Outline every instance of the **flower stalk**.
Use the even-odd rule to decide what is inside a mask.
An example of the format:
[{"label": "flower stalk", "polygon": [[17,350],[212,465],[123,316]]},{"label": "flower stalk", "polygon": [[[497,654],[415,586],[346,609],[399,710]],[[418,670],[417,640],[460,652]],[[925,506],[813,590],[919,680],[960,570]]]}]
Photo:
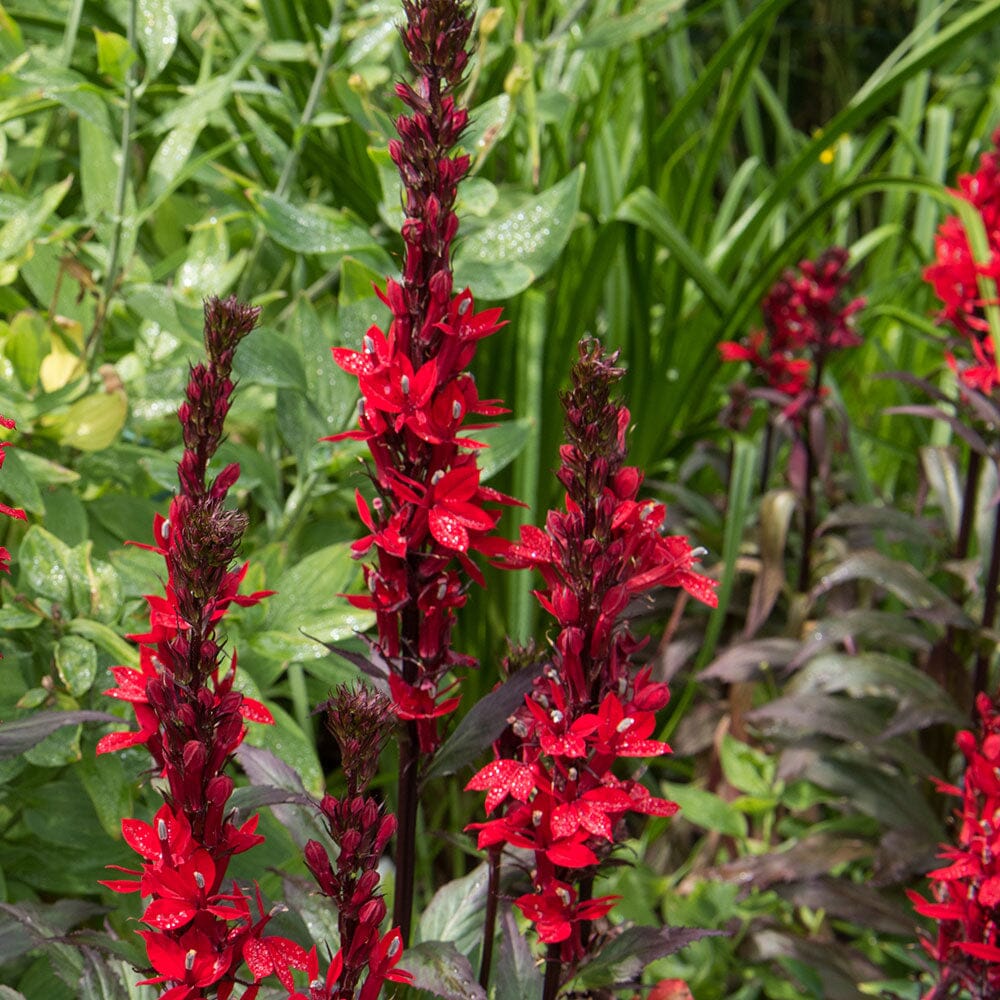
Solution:
[{"label": "flower stalk", "polygon": [[453,294],[450,249],[459,224],[454,208],[458,184],[469,170],[469,157],[454,151],[468,123],[468,113],[457,105],[455,97],[468,62],[467,46],[474,18],[461,0],[405,0],[402,40],[418,78],[415,85],[400,82],[395,90],[409,111],[397,119],[398,138],[388,145],[403,182],[405,219],[402,230],[405,251],[401,280],[389,280],[379,295],[393,316],[387,331],[371,326],[359,351],[334,349],[335,363],[359,379],[359,429],[333,437],[363,440],[371,450],[373,503],[357,492],[358,513],[370,533],[354,545],[355,556],[375,555],[363,569],[369,593],[349,598],[355,606],[374,611],[377,623],[376,660],[388,665],[388,687],[402,728],[400,732],[394,918],[405,943],[409,940],[414,889],[415,843],[421,766],[440,744],[440,720],[458,707],[453,670],[475,663],[452,648],[451,636],[457,609],[465,605],[468,580],[484,581],[470,554],[492,552],[498,512],[483,505],[515,501],[480,484],[476,452],[485,445],[463,435],[476,427],[465,423],[468,414],[493,415],[504,412],[494,401],[480,399],[468,367],[479,340],[500,329],[499,308],[476,313],[470,291]]},{"label": "flower stalk", "polygon": [[306,968],[306,952],[292,941],[263,934],[270,917],[256,892],[256,918],[246,893],[234,883],[228,892],[224,882],[230,859],[264,841],[256,832],[257,815],[241,823],[227,804],[235,785],[225,768],[246,734],[245,721],[274,722],[266,707],[235,690],[236,653],[225,666],[217,625],[232,605],[253,605],[269,593],[238,594],[247,566],[233,567],[246,517],[225,507],[228,492],[239,476],[239,467],[229,464],[211,479],[207,469],[221,442],[233,392],[232,363],[237,344],[254,328],[259,312],[230,299],[211,299],[205,305],[205,343],[208,362],[192,367],[185,400],[178,412],[185,448],[178,467],[179,491],[171,503],[168,518],[155,515],[153,545],[142,545],[164,558],[167,581],[164,595],[148,595],[149,631],[128,637],[140,644],[140,668],[113,667],[117,686],[104,693],[132,704],[140,730],[106,734],[97,745],[98,754],[145,745],[163,782],[164,803],[150,824],[136,819],[122,820],[123,839],[143,858],[140,870],[119,869],[131,878],[104,881],[111,890],[151,897],[141,917],[149,962],[156,974],[143,982],[168,985],[162,1000],[201,1000],[210,996],[226,1000],[242,977],[239,970],[245,961],[252,981],[242,996],[247,1000],[256,996],[259,981],[273,973],[288,990],[294,986],[291,968]]},{"label": "flower stalk", "polygon": [[655,714],[669,699],[668,685],[651,681],[649,668],[634,673],[630,659],[643,645],[634,637],[623,614],[628,603],[658,586],[679,587],[708,604],[716,603],[714,583],[693,569],[698,554],[683,537],[663,535],[664,505],[636,499],[643,478],[638,469],[624,465],[629,412],[611,393],[624,372],[596,341],[584,340],[573,372],[571,389],[563,396],[567,438],[557,476],[566,490],[566,509],[549,511],[545,530],[529,525],[521,527],[520,540],[497,553],[507,569],[537,568],[546,584],[536,595],[559,629],[541,675],[494,747],[495,759],[472,778],[466,788],[486,791],[486,811],[499,816],[469,826],[478,831],[478,847],[495,852],[507,845],[533,852],[532,890],[514,901],[547,947],[544,1000],[555,998],[567,967],[574,967],[589,950],[591,922],[608,914],[618,897],[590,897],[593,876],[615,848],[619,823],[628,812],[665,816],[674,814],[677,805],[654,796],[635,778],[619,777],[612,769],[619,760],[656,756],[670,752],[666,743],[649,738],[655,727]]}]

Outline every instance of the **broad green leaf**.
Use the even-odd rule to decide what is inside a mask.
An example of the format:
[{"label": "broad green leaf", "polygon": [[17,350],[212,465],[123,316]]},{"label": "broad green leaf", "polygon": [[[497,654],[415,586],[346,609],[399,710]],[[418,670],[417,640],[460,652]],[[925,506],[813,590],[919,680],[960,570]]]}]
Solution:
[{"label": "broad green leaf", "polygon": [[62,201],[72,185],[74,179],[70,176],[48,188],[21,208],[10,217],[0,230],[0,262],[9,261],[20,253],[33,238],[37,237],[44,225]]},{"label": "broad green leaf", "polygon": [[31,525],[22,540],[19,551],[19,560],[22,582],[35,594],[67,606],[71,599],[69,568],[71,557],[71,549],[45,529],[37,525]]},{"label": "broad green leaf", "polygon": [[69,629],[73,634],[81,636],[103,650],[115,659],[117,665],[129,666],[134,668],[139,666],[139,658],[138,649],[123,639],[117,632],[106,625],[87,618],[75,618],[69,624]]},{"label": "broad green leaf", "polygon": [[52,338],[47,324],[42,316],[33,311],[21,311],[11,320],[3,343],[3,353],[12,363],[19,382],[24,389],[32,390],[38,382],[43,357],[48,353],[52,343]]},{"label": "broad green leaf", "polygon": [[457,949],[453,941],[423,941],[406,949],[399,967],[413,974],[413,986],[445,1000],[487,1000],[486,991],[476,982],[469,959]]},{"label": "broad green leaf", "polygon": [[81,757],[80,737],[82,728],[78,725],[70,725],[58,729],[24,752],[25,760],[38,767],[59,767],[79,761]]},{"label": "broad green leaf", "polygon": [[117,33],[94,28],[94,33],[97,51],[99,72],[109,78],[120,87],[124,86],[127,72],[134,63],[137,57],[126,38]]},{"label": "broad green leaf", "polygon": [[514,121],[514,102],[509,94],[503,93],[487,101],[475,109],[468,128],[463,135],[461,143],[474,160],[485,158],[493,147],[506,136]]},{"label": "broad green leaf", "polygon": [[189,243],[187,257],[177,274],[176,289],[182,300],[199,301],[211,295],[223,295],[234,284],[242,270],[247,254],[244,249],[231,256],[228,234],[225,223],[213,216],[196,227]]},{"label": "broad green leaf", "polygon": [[456,249],[454,262],[456,287],[469,286],[477,296],[488,299],[500,299],[513,296],[524,290],[551,267],[569,239],[575,223],[582,185],[583,171],[582,165],[551,188],[488,224],[460,242]]},{"label": "broad green leaf", "polygon": [[307,390],[305,373],[299,354],[275,328],[263,327],[256,330],[241,343],[234,359],[233,369],[235,377],[241,382],[273,387],[290,388],[304,394]]},{"label": "broad green leaf", "polygon": [[194,121],[180,123],[166,135],[153,155],[147,175],[148,193],[146,201],[152,201],[169,189],[182,170],[189,159],[203,128],[203,122]]},{"label": "broad green leaf", "polygon": [[267,234],[279,244],[297,253],[320,254],[342,254],[374,246],[376,242],[367,231],[349,220],[346,215],[322,205],[295,206],[271,193],[261,193],[254,200]]},{"label": "broad green leaf", "polygon": [[9,447],[5,454],[2,475],[0,475],[0,499],[8,505],[22,509],[31,514],[42,514],[46,510],[39,487],[29,473],[17,450]]},{"label": "broad green leaf", "polygon": [[481,471],[481,481],[486,481],[514,461],[526,446],[530,438],[536,431],[533,421],[528,417],[502,423],[495,427],[478,430],[470,430],[462,435],[488,444],[488,449],[479,452],[479,464]]},{"label": "broad green leaf", "polygon": [[467,875],[447,883],[436,892],[420,918],[417,934],[419,940],[425,942],[448,941],[464,954],[469,954],[481,939],[489,876],[488,865],[483,862]]},{"label": "broad green leaf", "polygon": [[176,47],[178,39],[178,29],[177,20],[173,9],[175,0],[137,0],[137,14],[138,42],[144,54],[145,62],[142,83],[143,89],[161,73],[169,61]]},{"label": "broad green leaf", "polygon": [[701,828],[718,832],[731,837],[742,838],[747,836],[747,825],[745,817],[719,796],[691,785],[662,782],[660,786],[660,794],[669,800],[676,802],[680,807],[680,817]]},{"label": "broad green leaf", "polygon": [[727,781],[736,789],[747,794],[763,797],[770,797],[775,771],[775,762],[760,751],[737,739],[727,733],[723,739],[720,751],[720,762]]},{"label": "broad green leaf", "polygon": [[51,421],[62,444],[88,453],[105,449],[115,441],[125,425],[128,408],[125,392],[119,390],[108,393],[100,391],[78,400],[69,407],[67,411]]},{"label": "broad green leaf", "polygon": [[79,636],[67,635],[61,637],[56,644],[54,658],[59,675],[70,694],[78,698],[89,690],[93,684],[97,674],[97,656],[94,645]]},{"label": "broad green leaf", "polygon": [[[371,626],[374,620],[373,613],[356,609],[339,595],[351,587],[358,575],[358,565],[351,559],[349,544],[337,544],[311,553],[283,574],[273,586],[278,592],[267,601],[267,616],[262,628],[255,630],[248,642],[255,651],[270,659],[299,662],[323,659],[330,654],[325,644],[340,642]],[[339,673],[336,680],[344,679]]]}]

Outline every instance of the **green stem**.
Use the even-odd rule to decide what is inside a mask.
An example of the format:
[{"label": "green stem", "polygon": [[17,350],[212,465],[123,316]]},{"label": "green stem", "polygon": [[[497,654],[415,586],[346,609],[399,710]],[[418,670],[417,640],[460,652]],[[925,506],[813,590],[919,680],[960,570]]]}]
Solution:
[{"label": "green stem", "polygon": [[[121,136],[121,154],[116,185],[114,215],[104,283],[93,326],[87,344],[87,358],[91,361],[99,353],[100,342],[110,303],[118,282],[126,200],[128,188],[131,138],[134,127],[136,108],[136,62],[126,70],[124,82],[124,106]],[[126,38],[130,49],[135,52],[137,44],[138,0],[129,0]]]},{"label": "green stem", "polygon": [[[984,603],[981,625],[983,632],[991,630],[995,624],[998,601],[997,587],[1000,582],[1000,503],[995,508],[994,526],[990,560],[985,584]],[[975,699],[978,694],[986,690],[990,657],[983,647],[983,638],[981,635],[977,654],[973,682],[973,709],[975,713]]]},{"label": "green stem", "polygon": [[970,450],[962,506],[960,524],[954,554],[956,560],[962,560],[967,557],[976,507],[976,501],[981,469],[981,455],[975,451]]},{"label": "green stem", "polygon": [[[317,69],[312,81],[307,99],[292,137],[292,144],[274,192],[277,197],[286,198],[296,173],[309,127],[316,113],[340,34],[339,28],[342,17],[344,0],[336,0],[325,35]],[[249,299],[254,273],[265,236],[263,229],[259,229],[255,238],[240,287],[240,298]]]}]

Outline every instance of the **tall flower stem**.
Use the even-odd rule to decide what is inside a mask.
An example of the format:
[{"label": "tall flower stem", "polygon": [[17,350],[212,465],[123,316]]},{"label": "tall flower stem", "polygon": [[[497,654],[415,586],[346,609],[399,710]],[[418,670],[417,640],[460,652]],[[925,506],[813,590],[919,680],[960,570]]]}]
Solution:
[{"label": "tall flower stem", "polygon": [[488,990],[491,969],[500,886],[500,871],[501,851],[498,847],[490,848],[488,859],[488,884],[486,910],[485,914],[479,982],[484,990]]},{"label": "tall flower stem", "polygon": [[546,954],[545,973],[542,1000],[556,1000],[560,983],[562,967],[562,962],[560,956],[560,948],[558,944],[549,944]]},{"label": "tall flower stem", "polygon": [[802,506],[803,525],[802,536],[802,546],[798,579],[798,591],[805,594],[809,588],[811,576],[812,551],[816,527],[816,497],[814,483],[817,472],[817,458],[812,430],[814,417],[822,418],[822,404],[821,397],[824,362],[824,352],[821,347],[817,354],[812,392],[806,407],[805,418],[801,433],[806,455],[806,467],[803,487]]},{"label": "tall flower stem", "polygon": [[979,452],[970,450],[966,474],[959,528],[954,551],[955,560],[961,560],[967,557],[976,508],[976,502],[982,466],[982,457]]}]

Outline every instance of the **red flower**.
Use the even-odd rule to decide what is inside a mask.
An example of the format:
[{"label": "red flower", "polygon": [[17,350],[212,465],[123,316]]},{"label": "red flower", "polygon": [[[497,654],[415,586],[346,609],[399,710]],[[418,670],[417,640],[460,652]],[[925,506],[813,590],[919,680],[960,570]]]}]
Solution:
[{"label": "red flower", "polygon": [[979,694],[976,706],[982,721],[980,733],[960,732],[955,740],[967,760],[963,789],[943,785],[943,790],[961,795],[960,825],[956,844],[942,847],[941,857],[949,863],[929,873],[932,895],[930,902],[913,891],[908,894],[917,912],[938,921],[937,939],[924,938],[924,947],[939,964],[942,981],[957,982],[977,1000],[995,996],[1000,990],[1000,931],[994,918],[1000,903],[1000,721],[1000,709],[987,695]]},{"label": "red flower", "polygon": [[602,896],[580,903],[574,887],[554,879],[549,881],[541,891],[519,897],[514,902],[528,920],[534,923],[541,941],[548,944],[563,942],[570,938],[574,926],[584,921],[592,921],[606,915],[620,896]]}]

